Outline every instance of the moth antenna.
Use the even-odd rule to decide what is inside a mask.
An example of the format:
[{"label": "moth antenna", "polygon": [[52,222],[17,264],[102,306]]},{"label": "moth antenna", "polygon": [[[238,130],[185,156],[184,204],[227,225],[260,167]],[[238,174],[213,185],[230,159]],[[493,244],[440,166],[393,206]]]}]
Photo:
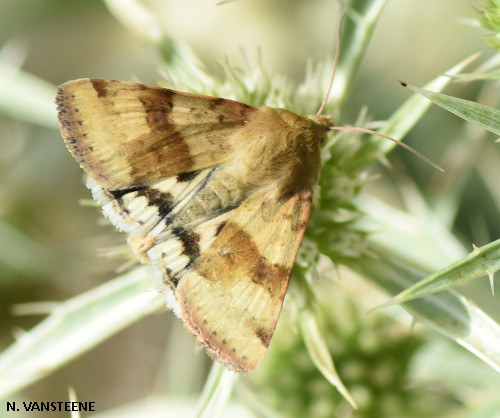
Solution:
[{"label": "moth antenna", "polygon": [[391,137],[372,130],[357,127],[345,126],[332,126],[328,128],[331,130],[338,130],[355,131],[377,136],[391,141],[396,144],[404,148],[409,151],[428,164],[435,168],[440,172],[444,172],[444,169],[439,166],[426,157],[421,154],[417,151],[408,145],[396,139]]},{"label": "moth antenna", "polygon": [[341,38],[341,34],[342,24],[348,9],[345,9],[342,14],[339,23],[337,36],[335,56],[334,61],[332,73],[329,84],[326,94],[318,111],[315,116],[320,116],[323,112],[331,92],[335,75],[340,54]]}]

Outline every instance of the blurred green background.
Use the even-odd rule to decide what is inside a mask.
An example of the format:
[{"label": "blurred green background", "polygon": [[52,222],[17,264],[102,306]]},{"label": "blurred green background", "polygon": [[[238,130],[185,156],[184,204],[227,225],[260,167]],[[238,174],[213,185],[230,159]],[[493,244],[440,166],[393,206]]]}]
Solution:
[{"label": "blurred green background", "polygon": [[[122,244],[126,238],[107,226],[99,225],[100,211],[78,202],[91,197],[83,183],[83,173],[65,148],[58,130],[54,103],[55,86],[71,79],[86,77],[132,80],[156,84],[159,59],[151,46],[135,38],[110,13],[100,0],[0,0],[0,83],[3,93],[0,99],[0,316],[0,349],[13,343],[15,333],[32,328],[41,316],[12,316],[12,306],[20,303],[64,300],[92,288],[113,276],[113,270],[122,262],[96,256],[97,249]],[[219,6],[212,0],[168,1],[144,1],[172,35],[188,44],[214,72],[220,71],[217,62],[228,56],[235,65],[242,62],[241,46],[253,58],[260,52],[264,64],[270,71],[300,82],[304,74],[307,58],[318,60],[333,54],[338,21],[337,1],[259,0],[242,0]],[[408,97],[409,93],[395,82],[398,78],[420,86],[472,53],[487,50],[478,38],[480,31],[464,22],[475,17],[474,4],[468,0],[394,0],[389,2],[381,17],[342,117],[342,123],[354,123],[361,106],[367,106],[374,119],[385,119]],[[209,365],[203,353],[198,353],[192,338],[170,312],[142,320],[23,392],[22,398],[33,400],[66,400],[68,383],[74,386],[80,400],[96,401],[100,411],[138,399],[167,387],[170,394],[194,392],[202,387]],[[498,146],[478,149],[481,172],[469,177],[454,229],[463,242],[481,245],[499,237],[498,202],[485,190],[484,181],[498,175]],[[440,109],[434,107],[410,134],[407,143],[436,162],[454,160],[452,143],[464,134],[464,122]],[[396,168],[415,180],[429,196],[443,190],[435,172],[412,155],[396,149],[394,163]],[[389,201],[399,200],[390,179],[383,177],[369,187]],[[451,86],[446,93],[477,101],[478,85],[471,83],[465,86]],[[8,82],[18,67],[41,80],[23,83],[23,88]],[[183,378],[171,371],[194,358],[202,366]],[[483,293],[488,284],[486,278],[467,289],[472,296]],[[483,308],[498,319],[498,308],[490,302]],[[482,91],[483,103],[488,104],[488,92]],[[488,172],[488,161],[496,161]],[[169,372],[158,372],[158,368],[167,368]]]}]

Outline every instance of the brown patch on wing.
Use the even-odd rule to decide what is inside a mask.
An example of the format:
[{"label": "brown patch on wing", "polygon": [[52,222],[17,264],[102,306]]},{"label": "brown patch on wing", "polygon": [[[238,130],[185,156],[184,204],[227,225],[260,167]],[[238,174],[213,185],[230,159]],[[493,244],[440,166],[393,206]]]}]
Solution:
[{"label": "brown patch on wing", "polygon": [[107,81],[98,79],[94,79],[92,80],[91,81],[92,85],[95,90],[99,99],[107,96],[107,91],[106,87],[110,84]]},{"label": "brown patch on wing", "polygon": [[251,235],[244,231],[241,227],[230,220],[223,228],[224,233],[221,239],[217,239],[212,245],[210,249],[211,257],[206,257],[203,263],[196,267],[197,272],[207,280],[213,282],[220,280],[220,271],[232,272],[226,280],[226,282],[230,287],[233,280],[237,280],[241,277],[248,277],[256,284],[263,287],[269,292],[271,296],[279,295],[282,291],[283,283],[283,277],[287,277],[290,273],[289,269],[276,264],[272,264],[262,257],[255,244]]},{"label": "brown patch on wing", "polygon": [[257,337],[261,340],[263,345],[267,347],[268,346],[273,334],[274,333],[270,332],[264,328],[258,328],[255,333]]},{"label": "brown patch on wing", "polygon": [[167,89],[162,95],[148,96],[140,96],[140,100],[144,108],[148,125],[152,131],[161,130],[170,127],[167,123],[169,114],[172,110],[173,106],[173,93]]}]

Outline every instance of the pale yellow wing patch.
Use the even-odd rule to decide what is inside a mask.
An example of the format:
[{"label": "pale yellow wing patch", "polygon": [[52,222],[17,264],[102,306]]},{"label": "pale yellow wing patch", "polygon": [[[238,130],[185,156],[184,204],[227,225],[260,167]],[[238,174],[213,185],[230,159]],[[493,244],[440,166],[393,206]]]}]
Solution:
[{"label": "pale yellow wing patch", "polygon": [[245,124],[256,108],[230,100],[179,92],[141,84],[93,79],[82,79],[64,83],[59,89],[56,100],[62,134],[68,148],[89,176],[108,189],[116,190],[149,184],[163,178],[212,167],[226,161],[234,155],[232,138]]},{"label": "pale yellow wing patch", "polygon": [[213,242],[199,257],[188,272],[179,280],[176,290],[181,316],[190,330],[207,349],[211,356],[218,359],[234,370],[245,373],[251,371],[264,355],[275,328],[280,312],[297,251],[305,229],[310,210],[312,191],[306,190],[280,201],[274,201],[259,192],[246,200],[233,213]]}]

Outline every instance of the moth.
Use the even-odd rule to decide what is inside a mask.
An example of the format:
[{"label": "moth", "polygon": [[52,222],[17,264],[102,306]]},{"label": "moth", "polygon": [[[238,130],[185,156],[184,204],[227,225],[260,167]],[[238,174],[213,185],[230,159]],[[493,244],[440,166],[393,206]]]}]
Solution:
[{"label": "moth", "polygon": [[310,214],[313,188],[319,177],[321,144],[332,124],[326,115],[302,117],[288,110],[269,107],[256,108],[233,100],[198,95],[135,83],[94,79],[78,79],[59,86],[56,100],[62,135],[68,149],[88,176],[87,185],[106,216],[118,229],[128,234],[128,242],[141,262],[152,264],[164,284],[170,303],[187,328],[207,350],[208,354],[232,370],[246,374],[253,369],[265,354],[277,323],[296,256]]}]

